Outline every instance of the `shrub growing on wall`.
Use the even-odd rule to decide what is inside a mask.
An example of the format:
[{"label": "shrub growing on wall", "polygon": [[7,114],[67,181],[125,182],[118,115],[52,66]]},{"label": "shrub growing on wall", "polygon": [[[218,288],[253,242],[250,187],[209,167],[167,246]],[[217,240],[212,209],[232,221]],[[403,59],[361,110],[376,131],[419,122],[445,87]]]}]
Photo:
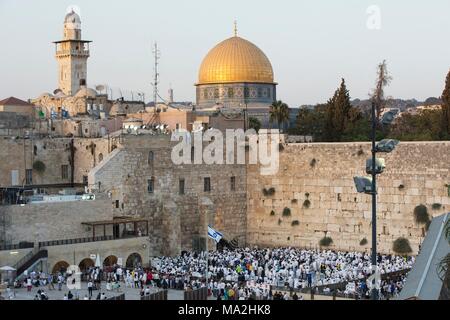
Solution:
[{"label": "shrub growing on wall", "polygon": [[409,254],[412,252],[412,248],[411,247],[408,239],[404,238],[401,237],[394,241],[393,246],[393,251],[398,254],[404,255]]},{"label": "shrub growing on wall", "polygon": [[285,208],[283,211],[283,216],[286,217],[287,217],[291,216],[291,212],[290,208]]},{"label": "shrub growing on wall", "polygon": [[272,187],[268,189],[264,188],[263,190],[263,194],[266,196],[273,196],[275,193],[275,188]]},{"label": "shrub growing on wall", "polygon": [[432,209],[435,210],[440,210],[442,208],[442,204],[438,203],[434,203],[432,206]]},{"label": "shrub growing on wall", "polygon": [[364,246],[368,244],[368,240],[365,238],[360,241],[360,246]]},{"label": "shrub growing on wall", "polygon": [[43,173],[46,169],[46,168],[45,164],[41,161],[40,160],[36,160],[33,164],[33,170],[34,170],[39,173]]},{"label": "shrub growing on wall", "polygon": [[331,237],[326,237],[322,238],[319,242],[319,245],[322,247],[328,247],[332,245],[333,243],[333,241]]},{"label": "shrub growing on wall", "polygon": [[303,207],[308,208],[310,208],[311,204],[311,201],[308,199],[306,199],[303,204]]},{"label": "shrub growing on wall", "polygon": [[323,247],[328,247],[332,245],[333,243],[333,241],[331,237],[328,237],[327,236],[323,237],[319,242],[319,245]]},{"label": "shrub growing on wall", "polygon": [[271,216],[275,216],[275,211],[272,210],[270,214]]},{"label": "shrub growing on wall", "polygon": [[427,207],[423,205],[419,205],[414,209],[414,213],[415,221],[420,224],[425,224],[429,222],[430,220]]},{"label": "shrub growing on wall", "polygon": [[294,227],[295,226],[299,226],[300,224],[301,223],[297,220],[296,220],[294,221],[293,221],[291,225]]}]

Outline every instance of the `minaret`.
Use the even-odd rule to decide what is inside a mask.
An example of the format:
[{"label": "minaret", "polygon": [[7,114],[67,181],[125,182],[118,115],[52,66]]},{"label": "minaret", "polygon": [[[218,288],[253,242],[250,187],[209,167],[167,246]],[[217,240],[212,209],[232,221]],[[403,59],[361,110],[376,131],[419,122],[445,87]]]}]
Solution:
[{"label": "minaret", "polygon": [[81,40],[81,21],[79,15],[72,10],[71,12],[66,15],[64,23],[64,36],[63,40],[54,42],[56,46],[56,58],[58,62],[58,88],[62,90],[67,95],[75,95],[81,86],[86,86],[87,78],[87,60],[89,57],[89,45],[90,41]]}]

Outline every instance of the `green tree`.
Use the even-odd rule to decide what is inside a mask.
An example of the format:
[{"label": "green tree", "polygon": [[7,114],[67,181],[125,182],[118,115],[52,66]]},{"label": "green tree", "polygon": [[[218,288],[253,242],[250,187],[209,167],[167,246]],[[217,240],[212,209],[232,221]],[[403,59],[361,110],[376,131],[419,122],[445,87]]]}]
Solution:
[{"label": "green tree", "polygon": [[405,113],[394,122],[389,129],[388,137],[391,138],[403,141],[429,141],[442,140],[444,137],[442,129],[442,110],[423,110],[416,114],[411,114]]},{"label": "green tree", "polygon": [[254,129],[257,133],[261,129],[262,125],[259,119],[258,119],[254,117],[250,117],[249,120],[249,127],[250,129]]},{"label": "green tree", "polygon": [[441,101],[442,99],[442,130],[443,136],[445,136],[449,137],[450,135],[450,70],[447,76],[446,81],[445,88],[442,94]]},{"label": "green tree", "polygon": [[278,129],[282,130],[281,129],[281,125],[286,123],[289,119],[289,106],[281,101],[282,100],[280,100],[275,102],[270,106],[270,110],[269,112],[270,116],[269,121],[270,119],[270,123],[272,123],[276,122],[278,125]]},{"label": "green tree", "polygon": [[336,90],[333,97],[328,101],[326,109],[325,122],[325,137],[330,141],[340,141],[341,137],[344,133],[349,121],[350,111],[352,108],[350,101],[350,96],[345,83],[345,79],[342,79],[340,87]]},{"label": "green tree", "polygon": [[306,136],[313,136],[315,141],[322,141],[323,137],[325,121],[325,113],[326,105],[322,104],[323,105],[318,105],[312,109],[304,108],[300,109],[296,119],[296,124],[295,128],[289,129],[291,134]]}]

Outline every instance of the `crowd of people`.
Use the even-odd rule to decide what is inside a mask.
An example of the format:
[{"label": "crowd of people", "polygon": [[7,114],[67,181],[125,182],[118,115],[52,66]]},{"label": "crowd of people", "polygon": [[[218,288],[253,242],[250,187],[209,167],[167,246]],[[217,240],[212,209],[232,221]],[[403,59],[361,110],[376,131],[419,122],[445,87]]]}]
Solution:
[{"label": "crowd of people", "polygon": [[[130,268],[116,265],[102,268],[92,267],[84,271],[82,279],[87,283],[88,294],[82,299],[89,300],[94,299],[94,291],[98,291],[97,300],[106,299],[106,294],[100,291],[112,292],[122,292],[122,288],[130,288],[139,290],[141,296],[148,295],[156,288],[180,290],[192,290],[207,287],[209,295],[219,300],[301,300],[303,295],[289,295],[287,291],[305,292],[307,288],[321,288],[320,293],[325,294],[339,293],[364,298],[371,294],[365,279],[371,275],[371,258],[367,253],[355,252],[344,252],[329,250],[310,250],[290,248],[264,249],[252,248],[242,248],[231,251],[227,250],[206,253],[184,252],[178,257],[161,257],[153,260],[149,268],[145,268],[140,265]],[[41,287],[35,299],[44,300],[49,298],[42,288],[47,286],[49,290],[55,290],[55,283],[60,291],[67,280],[67,275],[63,272],[53,275],[40,272],[31,272],[22,284],[30,292],[32,287]],[[378,255],[378,265],[382,275],[408,270],[412,267],[415,258],[389,255]],[[388,298],[396,296],[403,288],[404,276],[400,278],[383,280],[380,292],[381,297]],[[81,299],[70,292],[64,295],[64,300]],[[339,288],[338,284],[344,284],[344,288]],[[22,285],[15,283],[16,288]],[[101,288],[104,281],[105,287]]]},{"label": "crowd of people", "polygon": [[[238,284],[257,292],[250,283],[262,284],[274,287],[286,287],[292,289],[303,289],[314,286],[325,286],[349,282],[365,282],[366,278],[372,274],[371,265],[371,258],[367,253],[353,252],[343,252],[328,250],[318,251],[289,248],[267,249],[253,249],[248,248],[231,251],[213,252],[206,256],[206,254],[185,253],[177,257],[164,257],[159,260],[158,264],[154,266],[156,271],[164,278],[180,278],[192,276],[199,277],[204,276],[208,268],[209,282],[209,288],[213,291],[219,289],[224,289],[225,284]],[[405,257],[389,255],[378,255],[378,265],[382,275],[410,269],[414,263],[414,257]],[[402,286],[395,284],[397,293]],[[263,290],[262,296],[266,295]]]}]

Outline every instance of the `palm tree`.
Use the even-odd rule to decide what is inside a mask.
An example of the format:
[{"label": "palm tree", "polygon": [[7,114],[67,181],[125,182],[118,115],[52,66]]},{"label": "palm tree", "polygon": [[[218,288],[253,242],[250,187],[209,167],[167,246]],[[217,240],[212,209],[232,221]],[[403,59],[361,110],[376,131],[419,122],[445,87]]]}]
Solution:
[{"label": "palm tree", "polygon": [[275,101],[270,107],[270,112],[269,110],[270,117],[269,119],[270,123],[277,122],[278,126],[278,129],[281,130],[281,125],[286,123],[289,119],[289,106],[281,101],[280,99],[279,101]]},{"label": "palm tree", "polygon": [[260,120],[259,119],[254,117],[250,117],[249,120],[249,127],[250,129],[254,129],[258,133],[262,125]]}]

